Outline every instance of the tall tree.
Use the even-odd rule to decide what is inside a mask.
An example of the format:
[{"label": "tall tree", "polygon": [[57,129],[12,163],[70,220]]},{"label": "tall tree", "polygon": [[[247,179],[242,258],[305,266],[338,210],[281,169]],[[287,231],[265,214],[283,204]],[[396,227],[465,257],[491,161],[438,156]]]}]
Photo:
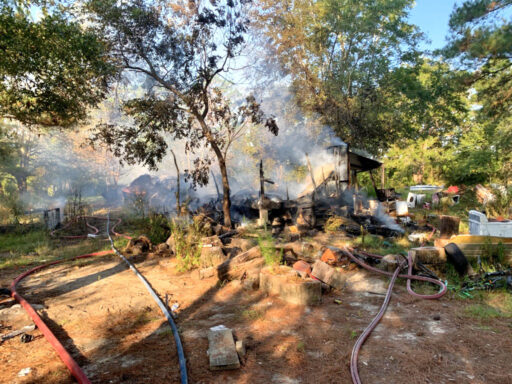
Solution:
[{"label": "tall tree", "polygon": [[28,125],[59,126],[69,126],[84,118],[89,107],[94,106],[107,95],[110,83],[116,75],[116,68],[107,53],[107,46],[99,37],[90,30],[71,20],[69,16],[56,9],[44,13],[42,17],[35,22],[30,14],[40,2],[25,2],[10,0],[0,0],[0,117],[14,119]]},{"label": "tall tree", "polygon": [[[226,160],[226,154],[239,131],[248,123],[264,125],[277,135],[277,127],[274,119],[265,117],[256,101],[249,97],[245,103],[237,108],[231,106],[214,83],[217,77],[228,71],[233,60],[241,51],[247,31],[248,20],[245,11],[248,0],[230,0],[214,2],[160,1],[135,0],[126,2],[93,0],[88,3],[92,21],[111,44],[113,56],[118,59],[124,70],[137,72],[146,76],[153,87],[143,97],[125,101],[123,111],[134,119],[134,125],[116,126],[105,124],[100,127],[96,137],[109,145],[115,153],[129,163],[140,163],[155,169],[167,151],[166,135],[174,139],[186,139],[186,151],[192,151],[204,145],[209,146],[214,153],[219,165],[223,186],[223,211],[225,224],[231,227],[230,203],[230,190]],[[209,162],[197,158],[195,170],[189,170],[195,181],[203,184],[207,182]]]},{"label": "tall tree", "polygon": [[407,22],[408,11],[414,0],[322,0],[316,1],[260,0],[261,6],[258,26],[270,42],[269,47],[271,53],[278,61],[281,67],[291,78],[292,86],[298,102],[305,110],[320,115],[324,123],[332,127],[340,137],[356,145],[362,145],[373,151],[386,146],[386,142],[397,137],[397,127],[402,127],[394,106],[389,103],[387,97],[393,84],[388,78],[393,69],[402,64],[415,63],[418,55],[415,46],[420,35],[415,27]]},{"label": "tall tree", "polygon": [[512,100],[512,32],[512,20],[506,16],[512,7],[512,0],[466,0],[452,11],[449,22],[450,28],[449,44],[441,51],[456,64],[466,65],[472,73],[465,83],[475,91],[473,101],[478,107],[475,111],[473,120],[466,133],[460,153],[460,162],[463,173],[473,169],[472,176],[478,177],[478,181],[501,181],[509,184],[510,172],[512,168],[512,157],[509,152],[512,142],[512,114],[511,110]]}]

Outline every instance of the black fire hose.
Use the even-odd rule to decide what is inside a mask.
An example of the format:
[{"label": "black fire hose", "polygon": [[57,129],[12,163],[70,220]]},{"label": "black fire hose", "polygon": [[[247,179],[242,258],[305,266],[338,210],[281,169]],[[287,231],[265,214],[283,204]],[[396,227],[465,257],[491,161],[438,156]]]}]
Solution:
[{"label": "black fire hose", "polygon": [[108,213],[107,220],[107,232],[111,245],[113,251],[123,260],[142,282],[161,310],[164,314],[168,322],[171,327],[174,338],[175,339],[179,362],[181,381],[182,384],[187,384],[188,381],[186,365],[186,361],[183,348],[177,327],[172,316],[165,305],[148,282],[140,273],[134,265],[120,253],[114,245],[109,228],[110,220]]}]

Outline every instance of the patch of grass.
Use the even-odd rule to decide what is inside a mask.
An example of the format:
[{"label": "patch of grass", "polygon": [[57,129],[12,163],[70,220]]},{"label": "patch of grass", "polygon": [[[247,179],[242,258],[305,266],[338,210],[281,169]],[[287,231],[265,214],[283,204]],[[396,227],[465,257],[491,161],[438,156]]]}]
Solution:
[{"label": "patch of grass", "polygon": [[21,244],[21,239],[12,236],[9,240],[9,245],[15,247],[20,244],[14,251],[10,251],[0,255],[0,269],[18,267],[44,263],[59,259],[64,259],[73,257],[98,251],[110,249],[110,243],[97,239],[86,239],[77,243],[68,243],[65,241],[60,241],[52,240],[45,235],[45,238],[38,233],[34,235],[27,234],[26,244]]},{"label": "patch of grass", "polygon": [[411,243],[409,241],[406,237],[402,237],[397,239],[385,239],[377,235],[365,234],[364,236],[360,236],[354,239],[351,243],[353,247],[356,247],[373,253],[385,255],[388,254],[400,254],[407,255],[407,250],[411,247]]},{"label": "patch of grass", "polygon": [[159,315],[158,317],[152,314],[152,310],[149,306],[142,311],[136,314],[134,321],[132,322],[132,326],[135,327],[140,327],[145,325],[149,323],[160,319]]},{"label": "patch of grass", "polygon": [[305,351],[305,343],[303,341],[299,341],[297,344],[296,348],[297,352],[302,353],[306,352]]},{"label": "patch of grass", "polygon": [[275,242],[271,235],[272,234],[267,233],[258,236],[257,242],[262,254],[264,260],[266,265],[272,267],[276,266],[280,264],[283,257],[283,248],[280,252],[276,251]]},{"label": "patch of grass", "polygon": [[464,312],[466,316],[475,318],[483,320],[487,320],[493,318],[502,318],[500,317],[507,318],[511,316],[506,314],[505,314],[499,310],[488,305],[484,304],[472,304],[465,308],[465,312]]},{"label": "patch of grass", "polygon": [[14,255],[29,254],[27,253],[35,252],[37,247],[48,244],[49,240],[48,233],[44,230],[37,230],[35,231],[30,231],[26,233],[17,232],[5,234],[0,234],[0,253],[8,252]]},{"label": "patch of grass", "polygon": [[497,291],[493,292],[481,292],[482,297],[478,299],[478,303],[471,304],[466,307],[464,311],[465,316],[475,318],[481,320],[486,320],[500,318],[505,319],[512,318],[512,294],[505,291]]},{"label": "patch of grass", "polygon": [[239,317],[245,320],[248,320],[255,321],[264,317],[265,314],[264,311],[256,309],[244,309],[239,312]]},{"label": "patch of grass", "polygon": [[350,338],[353,339],[357,338],[358,336],[358,335],[357,331],[353,330],[350,333]]}]

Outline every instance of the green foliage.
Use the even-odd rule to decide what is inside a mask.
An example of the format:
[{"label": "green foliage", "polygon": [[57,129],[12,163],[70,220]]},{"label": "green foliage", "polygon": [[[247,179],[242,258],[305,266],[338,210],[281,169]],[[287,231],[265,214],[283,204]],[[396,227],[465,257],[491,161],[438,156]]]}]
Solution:
[{"label": "green foliage", "polygon": [[507,189],[503,190],[492,188],[491,190],[495,198],[487,203],[485,207],[487,214],[491,217],[500,217],[507,218],[512,215],[512,188]]},{"label": "green foliage", "polygon": [[134,215],[143,219],[145,218],[147,213],[149,209],[149,202],[145,192],[135,192],[130,194],[128,199],[126,200],[126,204],[130,212]]},{"label": "green foliage", "polygon": [[407,251],[411,246],[411,244],[406,237],[399,238],[392,241],[388,241],[383,238],[379,236],[368,234],[364,234],[363,231],[363,235],[354,239],[352,242],[352,246],[361,248],[367,251],[372,252],[383,255],[390,254],[400,254],[407,255]]},{"label": "green foliage", "polygon": [[163,215],[155,213],[151,213],[149,217],[149,231],[146,233],[153,244],[159,244],[165,242],[169,237],[171,233],[171,228],[168,219]]},{"label": "green foliage", "polygon": [[450,17],[449,24],[451,33],[450,42],[444,50],[445,54],[450,57],[460,56],[464,60],[485,62],[497,58],[509,57],[511,49],[512,33],[512,25],[509,20],[502,17],[501,13],[512,5],[512,1],[508,0],[466,0],[455,8]]},{"label": "green foliage", "polygon": [[15,223],[19,223],[20,216],[22,216],[24,212],[24,206],[20,198],[17,186],[14,179],[9,177],[0,178],[0,207],[4,209],[0,209],[0,222],[12,221]]},{"label": "green foliage", "polygon": [[501,241],[494,245],[490,238],[486,238],[481,250],[481,255],[482,267],[485,271],[492,272],[496,270],[502,270],[506,260],[505,249],[504,245]]},{"label": "green foliage", "polygon": [[183,272],[196,268],[200,265],[201,248],[201,239],[204,235],[201,230],[198,222],[188,223],[177,220],[173,220],[171,223],[171,231],[173,240],[175,247],[178,263],[177,267],[178,271]]},{"label": "green foliage", "polygon": [[327,219],[327,220],[324,227],[325,231],[330,232],[335,232],[339,231],[341,226],[345,223],[345,219],[344,221],[343,218],[336,216],[332,216]]},{"label": "green foliage", "polygon": [[280,264],[282,260],[283,256],[283,250],[280,252],[276,251],[275,242],[270,233],[266,232],[262,235],[258,236],[257,242],[266,265],[269,266],[274,267]]},{"label": "green foliage", "polygon": [[442,130],[457,123],[465,106],[459,95],[463,90],[458,81],[459,74],[445,65],[421,59],[416,48],[420,35],[416,27],[407,22],[408,13],[414,2],[407,0],[354,0],[341,2],[336,0],[308,1],[278,1],[262,0],[262,11],[259,17],[259,27],[269,42],[270,55],[265,60],[276,58],[283,70],[291,76],[293,91],[300,106],[305,110],[321,117],[321,121],[334,129],[337,135],[352,144],[374,152],[387,148],[390,142],[404,137],[409,137],[418,131],[424,135],[430,134],[432,129]]},{"label": "green foliage", "polygon": [[46,13],[37,21],[33,21],[29,11],[17,6],[22,2],[2,1],[0,5],[0,45],[2,52],[0,61],[0,117],[12,117],[28,125],[61,126],[68,126],[84,119],[88,108],[95,105],[106,96],[106,92],[117,71],[106,51],[107,47],[100,37],[76,22],[70,20],[70,17],[54,9],[52,14]]}]

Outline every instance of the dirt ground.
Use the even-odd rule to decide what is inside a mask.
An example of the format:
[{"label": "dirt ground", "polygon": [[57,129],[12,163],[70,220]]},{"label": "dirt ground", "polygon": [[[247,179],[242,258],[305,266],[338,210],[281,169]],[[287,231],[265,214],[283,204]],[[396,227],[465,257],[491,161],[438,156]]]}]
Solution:
[{"label": "dirt ground", "polygon": [[[197,271],[181,274],[175,271],[173,258],[138,259],[135,263],[162,298],[169,294],[169,305],[177,302],[179,307],[177,320],[185,350],[190,383],[266,383],[287,384],[310,383],[350,383],[349,359],[354,342],[376,313],[383,300],[383,295],[364,292],[331,292],[324,295],[322,304],[313,308],[289,305],[274,297],[266,297],[259,291],[246,291],[236,281],[220,286],[215,278],[200,281]],[[117,257],[108,256],[52,267],[29,277],[21,284],[19,291],[31,303],[43,306],[38,311],[94,383],[179,383],[178,359],[169,325],[138,279]],[[402,282],[396,288],[389,308],[383,320],[362,349],[359,365],[363,383],[512,383],[512,344],[510,319],[493,319],[486,323],[463,316],[465,301],[445,297],[434,302],[409,297]],[[74,382],[66,368],[37,329],[34,341],[23,345],[16,336],[0,345],[0,383],[50,383],[61,384]],[[242,367],[238,370],[213,372],[208,369],[207,332],[209,328],[221,324],[233,329],[236,337],[246,341],[248,349]],[[30,323],[23,310],[12,309],[0,316],[0,323],[13,329]],[[0,270],[0,286],[8,286],[13,277],[23,270]],[[31,368],[31,372],[22,378],[17,375],[24,368]],[[341,299],[341,305],[334,302],[335,298]]]}]

